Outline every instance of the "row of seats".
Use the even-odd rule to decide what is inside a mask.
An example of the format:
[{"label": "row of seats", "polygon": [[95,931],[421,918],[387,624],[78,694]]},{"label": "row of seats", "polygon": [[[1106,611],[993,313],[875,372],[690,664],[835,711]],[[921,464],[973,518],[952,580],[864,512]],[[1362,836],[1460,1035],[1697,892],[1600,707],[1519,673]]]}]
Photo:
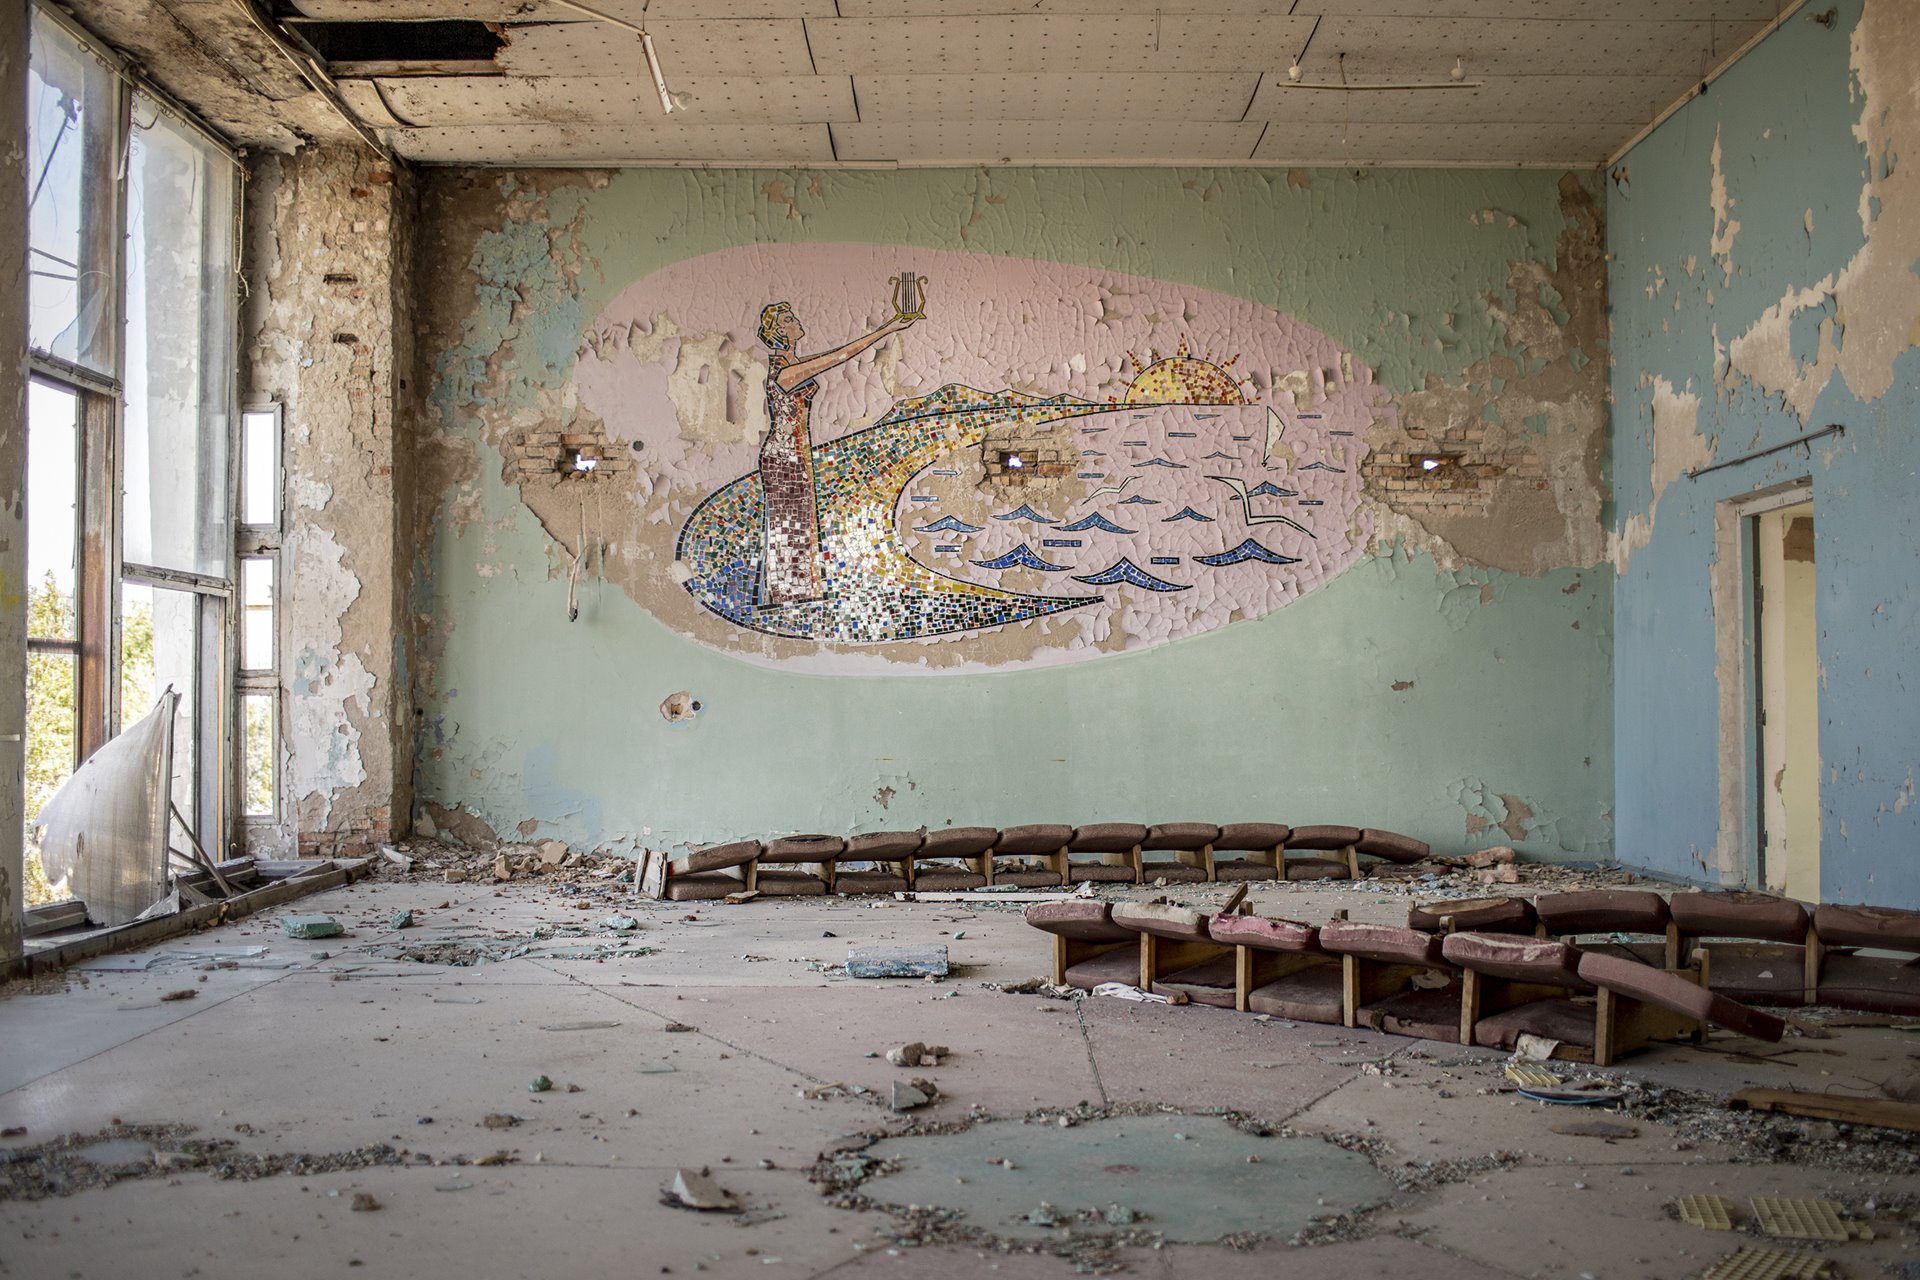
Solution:
[{"label": "row of seats", "polygon": [[1337,919],[1318,926],[1242,912],[1209,914],[1179,905],[1075,899],[1032,904],[1025,918],[1053,938],[1053,982],[1088,989],[1113,981],[1197,1003],[1309,1022],[1372,1028],[1395,1034],[1510,1050],[1528,1033],[1556,1043],[1555,1056],[1601,1065],[1653,1041],[1703,1035],[1707,1023],[1773,1042],[1784,1033],[1784,1021],[1708,989],[1702,969],[1665,967],[1516,931],[1437,931]]},{"label": "row of seats", "polygon": [[886,832],[852,836],[802,835],[732,842],[695,851],[667,864],[661,891],[670,900],[716,899],[747,888],[765,895],[884,894],[913,890],[971,890],[995,884],[1040,888],[1085,882],[1184,884],[1201,882],[1359,878],[1362,855],[1399,862],[1419,862],[1431,854],[1427,843],[1389,831],[1334,825],[1292,827],[1279,823],[1165,824],[1104,823],[1075,827],[1059,824]]},{"label": "row of seats", "polygon": [[[1572,938],[1584,935],[1608,935],[1607,939],[1586,942],[1587,948],[1672,969],[1686,963],[1706,968],[1712,990],[1741,1001],[1774,1006],[1826,1005],[1893,1014],[1920,1015],[1920,911],[1864,905],[1818,904],[1811,908],[1791,899],[1751,891],[1683,891],[1664,897],[1651,891],[1615,890],[1544,895],[1531,904],[1514,897],[1416,906],[1410,914],[1409,926],[1426,929],[1458,929]],[[1896,953],[1892,955],[1862,955],[1861,950]]]}]

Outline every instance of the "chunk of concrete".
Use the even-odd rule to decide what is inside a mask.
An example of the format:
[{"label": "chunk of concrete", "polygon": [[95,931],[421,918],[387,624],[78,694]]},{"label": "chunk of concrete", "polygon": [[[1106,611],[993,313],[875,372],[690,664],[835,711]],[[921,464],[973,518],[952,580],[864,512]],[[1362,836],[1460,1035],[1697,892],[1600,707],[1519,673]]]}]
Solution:
[{"label": "chunk of concrete", "polygon": [[905,1112],[917,1109],[927,1105],[933,1100],[927,1093],[914,1085],[896,1080],[891,1083],[889,1102],[890,1109],[896,1112]]},{"label": "chunk of concrete", "polygon": [[712,1179],[707,1171],[681,1168],[663,1194],[662,1201],[672,1206],[703,1212],[738,1213],[741,1207],[736,1197]]},{"label": "chunk of concrete", "polygon": [[946,945],[926,945],[922,946],[858,946],[849,948],[846,971],[851,978],[905,978],[946,977],[949,972],[949,955]]},{"label": "chunk of concrete", "polygon": [[327,915],[283,916],[280,922],[288,937],[296,939],[315,939],[342,935],[346,931],[335,919]]}]

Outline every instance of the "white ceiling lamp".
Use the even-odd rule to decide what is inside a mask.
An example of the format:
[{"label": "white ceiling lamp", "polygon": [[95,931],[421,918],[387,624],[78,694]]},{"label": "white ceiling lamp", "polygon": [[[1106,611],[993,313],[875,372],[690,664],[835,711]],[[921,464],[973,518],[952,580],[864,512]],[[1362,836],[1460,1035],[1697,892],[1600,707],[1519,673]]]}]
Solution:
[{"label": "white ceiling lamp", "polygon": [[1467,80],[1463,60],[1458,57],[1449,73],[1449,79],[1444,81],[1355,84],[1346,82],[1344,68],[1344,54],[1341,54],[1341,81],[1337,83],[1304,83],[1300,66],[1297,61],[1287,70],[1288,83],[1283,88],[1337,92],[1410,91],[1473,89],[1484,87],[1485,80]]},{"label": "white ceiling lamp", "polygon": [[557,4],[592,18],[633,32],[640,37],[643,55],[653,84],[664,113],[669,114],[686,106],[686,96],[673,94],[668,88],[651,35],[645,30],[644,19],[650,0],[642,6],[642,21],[638,25],[574,0],[553,0]]}]

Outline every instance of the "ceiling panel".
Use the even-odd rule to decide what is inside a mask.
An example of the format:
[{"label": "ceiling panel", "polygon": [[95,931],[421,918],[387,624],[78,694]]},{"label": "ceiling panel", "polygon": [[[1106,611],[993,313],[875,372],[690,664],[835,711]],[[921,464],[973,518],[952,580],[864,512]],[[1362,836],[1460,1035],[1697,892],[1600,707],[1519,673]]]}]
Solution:
[{"label": "ceiling panel", "polygon": [[1103,119],[1240,121],[1261,79],[1257,74],[1056,74],[1038,73],[1027,75],[989,75],[857,76],[854,81],[862,121],[1022,119],[1027,120],[1096,120]]},{"label": "ceiling panel", "polygon": [[[800,76],[813,74],[804,23],[796,19],[743,21],[660,21],[648,25],[669,84],[678,76]],[[644,75],[640,39],[631,32],[596,21],[509,26],[509,44],[495,56],[495,65],[508,74],[542,76]]]},{"label": "ceiling panel", "polygon": [[[293,0],[297,7],[310,19],[333,21],[456,19],[505,22],[588,21],[594,20],[551,0]],[[649,0],[585,0],[591,7],[609,15],[639,23],[644,8],[647,20],[703,19],[798,18],[835,15],[834,0]]]},{"label": "ceiling panel", "polygon": [[1590,167],[1603,163],[1608,153],[1632,130],[1608,123],[1461,124],[1372,123],[1351,125],[1318,123],[1270,124],[1253,153],[1257,162],[1346,167],[1378,164],[1523,165]]},{"label": "ceiling panel", "polygon": [[670,80],[671,89],[688,102],[666,122],[650,79],[630,77],[433,76],[339,81],[357,109],[372,95],[379,99],[378,111],[409,127],[475,124],[560,123],[601,124],[701,124],[757,122],[763,125],[857,120],[851,83],[847,77],[708,77]]},{"label": "ceiling panel", "polygon": [[1428,18],[1329,17],[1322,20],[1301,63],[1307,80],[1338,83],[1338,55],[1344,53],[1348,73],[1404,75],[1421,79],[1443,79],[1457,56],[1464,59],[1470,78],[1485,74],[1524,75],[1578,70],[1600,75],[1702,74],[1732,53],[1759,29],[1753,24],[1678,22],[1547,21]]},{"label": "ceiling panel", "polygon": [[1798,0],[1606,0],[1602,4],[1592,0],[1302,0],[1294,13],[1333,16],[1459,17],[1477,19],[1548,19],[1630,21],[1634,22],[1704,20],[1747,22],[1766,22]]},{"label": "ceiling panel", "polygon": [[902,165],[929,164],[1003,163],[1015,155],[1030,163],[1116,163],[1174,161],[1194,163],[1245,163],[1265,125],[1252,123],[1116,120],[1075,122],[1064,128],[1053,122],[989,120],[985,121],[907,121],[831,125],[839,159],[846,161],[893,161]]},{"label": "ceiling panel", "polygon": [[1287,16],[1301,0],[838,0],[839,15],[849,18],[879,17],[1058,14],[1128,15],[1194,13]]},{"label": "ceiling panel", "polygon": [[1287,64],[1312,30],[1312,20],[1279,16],[1179,15],[1165,16],[1029,15],[931,18],[819,19],[805,23],[819,72],[868,75],[933,74],[1003,74],[1021,72],[1206,72],[1257,71]]},{"label": "ceiling panel", "polygon": [[1283,74],[1267,73],[1246,115],[1251,119],[1302,121],[1476,122],[1483,123],[1571,120],[1644,124],[1695,82],[1688,75],[1636,76],[1542,75],[1485,77],[1484,87],[1425,90],[1337,92],[1292,88]]},{"label": "ceiling panel", "polygon": [[402,156],[424,163],[598,166],[633,164],[691,163],[787,165],[825,163],[834,159],[827,124],[799,124],[777,131],[754,125],[700,125],[661,127],[533,124],[510,128],[485,125],[399,130],[388,134],[392,144]]}]

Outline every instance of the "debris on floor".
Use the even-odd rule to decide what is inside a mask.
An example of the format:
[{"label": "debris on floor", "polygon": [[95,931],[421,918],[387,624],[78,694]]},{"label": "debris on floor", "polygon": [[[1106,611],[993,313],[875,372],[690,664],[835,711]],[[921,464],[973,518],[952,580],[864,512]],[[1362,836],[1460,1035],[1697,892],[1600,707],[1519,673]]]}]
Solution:
[{"label": "debris on floor", "polygon": [[679,1168],[669,1186],[662,1189],[662,1202],[671,1206],[700,1212],[739,1213],[742,1207],[735,1195],[714,1181],[709,1168],[697,1170]]},{"label": "debris on floor", "polygon": [[332,917],[327,915],[283,916],[281,924],[288,938],[307,940],[318,939],[343,935],[346,930]]},{"label": "debris on floor", "polygon": [[937,1067],[945,1057],[949,1056],[949,1051],[945,1045],[927,1045],[920,1042],[911,1042],[888,1049],[884,1055],[891,1064],[898,1067]]},{"label": "debris on floor", "polygon": [[846,972],[850,978],[909,978],[946,977],[949,972],[949,952],[944,944],[913,946],[850,946],[847,953]]}]

